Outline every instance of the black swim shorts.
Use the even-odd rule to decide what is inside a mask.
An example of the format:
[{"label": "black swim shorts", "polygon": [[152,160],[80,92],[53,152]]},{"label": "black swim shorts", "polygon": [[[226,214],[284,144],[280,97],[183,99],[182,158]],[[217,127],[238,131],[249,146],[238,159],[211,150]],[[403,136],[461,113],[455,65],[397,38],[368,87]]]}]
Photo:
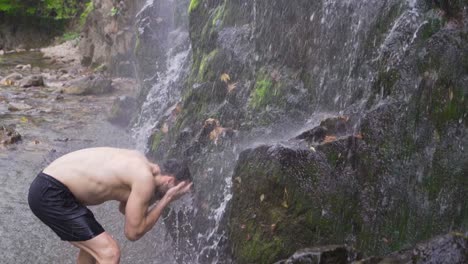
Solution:
[{"label": "black swim shorts", "polygon": [[34,180],[30,186],[28,199],[29,205],[33,213],[43,222],[48,226],[64,241],[86,241],[104,232],[104,230],[94,217],[93,213],[86,207],[79,202],[65,185],[56,179],[48,175],[41,172]]}]

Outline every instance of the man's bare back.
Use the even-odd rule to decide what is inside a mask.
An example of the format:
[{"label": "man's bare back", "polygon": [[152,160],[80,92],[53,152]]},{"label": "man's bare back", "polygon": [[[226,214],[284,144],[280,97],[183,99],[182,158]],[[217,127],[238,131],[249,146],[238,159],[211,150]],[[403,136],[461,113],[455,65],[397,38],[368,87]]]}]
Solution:
[{"label": "man's bare back", "polygon": [[[79,248],[78,263],[118,263],[120,258],[120,250],[117,243],[103,228],[96,220],[93,213],[85,206],[99,204],[111,200],[120,201],[119,210],[125,217],[124,233],[127,238],[133,241],[137,240],[154,227],[165,207],[189,191],[192,186],[190,172],[186,164],[176,160],[169,160],[164,163],[162,172],[158,165],[150,162],[142,153],[132,150],[104,147],[79,150],[65,155],[53,162],[40,173],[31,184],[28,196],[28,203],[33,213],[63,240],[68,241],[73,245]],[[153,206],[155,198],[160,198],[159,202]]]},{"label": "man's bare back", "polygon": [[114,200],[126,202],[131,191],[132,183],[136,181],[145,181],[152,180],[157,165],[150,163],[144,155],[137,151],[131,150],[105,147],[85,149],[69,153],[57,159],[44,169],[43,172],[57,179],[68,187],[78,200],[79,200],[85,205],[93,205],[100,204],[109,200]]}]

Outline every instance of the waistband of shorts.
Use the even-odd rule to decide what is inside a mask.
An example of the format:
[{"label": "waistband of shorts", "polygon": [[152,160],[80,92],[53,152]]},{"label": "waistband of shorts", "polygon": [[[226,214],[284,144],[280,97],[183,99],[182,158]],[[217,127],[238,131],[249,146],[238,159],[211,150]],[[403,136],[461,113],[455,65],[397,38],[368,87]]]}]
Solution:
[{"label": "waistband of shorts", "polygon": [[41,171],[37,176],[43,178],[56,185],[57,185],[62,188],[71,193],[71,192],[68,187],[61,182],[55,178]]}]

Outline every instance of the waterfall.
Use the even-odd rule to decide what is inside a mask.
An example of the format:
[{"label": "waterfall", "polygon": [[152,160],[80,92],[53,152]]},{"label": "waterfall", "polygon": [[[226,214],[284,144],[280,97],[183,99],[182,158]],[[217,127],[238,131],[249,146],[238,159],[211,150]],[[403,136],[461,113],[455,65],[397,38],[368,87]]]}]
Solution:
[{"label": "waterfall", "polygon": [[[170,22],[167,25],[167,39],[165,40],[167,49],[164,56],[165,60],[153,62],[156,64],[163,63],[164,65],[151,76],[143,80],[142,83],[149,83],[150,87],[149,91],[143,103],[137,120],[133,128],[133,133],[137,143],[137,149],[144,152],[148,152],[147,141],[156,128],[158,121],[168,109],[180,99],[182,86],[190,65],[191,46],[189,45],[188,30],[182,26],[176,27],[173,21],[174,17],[169,17]],[[155,16],[157,21],[161,21],[159,14],[166,12],[166,15],[174,16],[174,1],[170,0],[163,1],[166,8],[162,10],[157,8],[162,6],[154,7],[154,0],[148,0],[136,16],[144,16],[145,11],[150,10],[149,16]],[[146,30],[151,30],[146,21],[148,17],[139,18],[143,23],[137,27],[140,35],[144,34]]]}]

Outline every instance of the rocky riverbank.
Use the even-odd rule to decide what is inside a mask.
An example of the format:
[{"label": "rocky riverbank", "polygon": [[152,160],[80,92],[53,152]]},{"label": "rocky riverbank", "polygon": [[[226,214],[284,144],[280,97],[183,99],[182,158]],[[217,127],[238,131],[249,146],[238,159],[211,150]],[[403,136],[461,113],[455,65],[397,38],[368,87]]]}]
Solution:
[{"label": "rocky riverbank", "polygon": [[[98,146],[108,146],[134,148],[133,139],[124,127],[112,124],[109,121],[111,110],[118,107],[113,102],[120,102],[123,97],[127,102],[135,92],[136,85],[134,80],[126,78],[112,78],[98,68],[94,70],[80,65],[77,50],[74,42],[68,42],[61,45],[45,48],[40,51],[17,52],[0,56],[0,143],[0,263],[74,263],[77,250],[68,244],[62,242],[44,225],[38,221],[31,212],[27,204],[27,196],[29,185],[37,173],[49,162],[55,158],[68,152],[82,148]],[[150,236],[140,244],[131,245],[125,241],[122,228],[123,219],[119,217],[116,206],[112,203],[92,209],[105,228],[114,235],[121,245],[124,252],[123,263],[131,263],[145,252],[154,251],[154,254],[147,254],[151,259],[163,253],[155,251],[151,244]],[[100,84],[105,84],[107,88],[103,90]]]},{"label": "rocky riverbank", "polygon": [[[136,85],[134,80],[127,78],[111,78],[106,75],[103,69],[92,69],[80,66],[79,57],[75,42],[66,42],[61,45],[45,48],[40,51],[12,53],[1,56],[0,100],[2,103],[0,107],[1,125],[9,128],[3,130],[1,139],[3,148],[8,148],[9,143],[19,143],[13,136],[19,133],[22,139],[20,146],[27,144],[36,148],[53,149],[54,142],[59,141],[74,140],[65,135],[66,130],[79,130],[91,123],[95,122],[96,118],[104,120],[108,118],[114,101],[120,101],[122,96],[132,97],[136,92]],[[47,132],[38,130],[47,129]],[[5,131],[16,131],[15,133]],[[15,148],[19,146],[9,146]]]}]

